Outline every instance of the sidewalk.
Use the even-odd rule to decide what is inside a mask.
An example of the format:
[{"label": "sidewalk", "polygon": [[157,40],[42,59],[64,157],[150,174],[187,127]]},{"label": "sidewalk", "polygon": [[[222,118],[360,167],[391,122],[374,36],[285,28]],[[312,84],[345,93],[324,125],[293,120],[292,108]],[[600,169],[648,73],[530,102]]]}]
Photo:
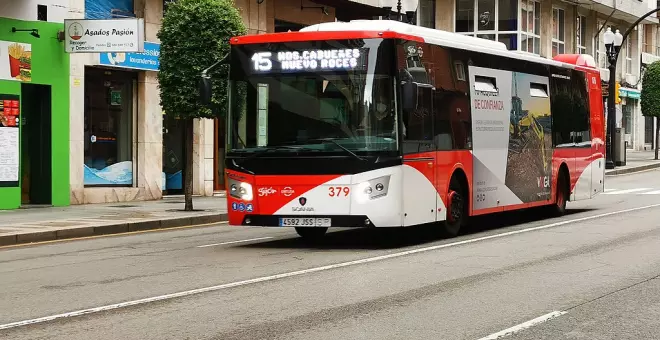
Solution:
[{"label": "sidewalk", "polygon": [[653,150],[647,151],[634,151],[628,150],[626,156],[626,166],[618,166],[613,169],[606,170],[605,174],[608,176],[626,174],[658,168],[660,168],[660,160],[654,160],[655,154]]},{"label": "sidewalk", "polygon": [[193,197],[193,206],[196,211],[188,212],[183,211],[184,205],[184,197],[166,197],[161,200],[102,204],[75,205],[67,207],[54,207],[34,208],[0,211],[0,246],[51,240],[164,228],[169,228],[218,222],[227,220],[226,197]]}]

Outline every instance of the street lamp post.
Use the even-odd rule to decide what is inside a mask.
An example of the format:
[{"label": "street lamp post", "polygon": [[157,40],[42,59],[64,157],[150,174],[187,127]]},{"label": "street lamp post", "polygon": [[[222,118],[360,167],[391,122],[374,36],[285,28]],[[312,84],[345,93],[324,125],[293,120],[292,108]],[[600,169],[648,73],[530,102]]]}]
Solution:
[{"label": "street lamp post", "polygon": [[612,169],[616,166],[614,160],[614,153],[616,149],[614,141],[614,133],[616,126],[616,105],[615,101],[616,81],[616,66],[619,54],[623,41],[623,37],[618,30],[613,34],[609,26],[604,34],[604,40],[608,62],[609,76],[609,91],[607,101],[607,124],[606,147],[606,169]]},{"label": "street lamp post", "polygon": [[616,64],[621,46],[631,32],[645,19],[654,13],[660,11],[660,7],[651,10],[636,20],[633,24],[629,26],[625,33],[621,35],[618,29],[615,34],[611,32],[611,28],[608,28],[604,35],[604,41],[606,48],[606,52],[608,60],[609,78],[608,109],[607,125],[606,148],[606,168],[611,169],[615,167],[615,163],[613,157],[615,151],[615,147],[613,137],[614,131],[616,127],[616,105],[615,101],[616,81]]},{"label": "street lamp post", "polygon": [[[403,5],[401,0],[397,0],[395,6],[396,4],[396,21],[399,21],[407,23],[412,23],[415,15],[415,11],[405,11],[405,17],[403,12],[402,14]],[[385,10],[385,16],[389,19],[391,19],[391,13],[394,6],[387,6],[382,8]],[[410,5],[410,1],[406,1],[406,5]]]}]

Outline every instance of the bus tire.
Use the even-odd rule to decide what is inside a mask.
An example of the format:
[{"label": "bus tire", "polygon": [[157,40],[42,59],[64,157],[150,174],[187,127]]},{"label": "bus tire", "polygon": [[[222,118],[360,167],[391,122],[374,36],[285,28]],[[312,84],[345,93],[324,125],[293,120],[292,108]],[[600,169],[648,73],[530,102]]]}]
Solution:
[{"label": "bus tire", "polygon": [[447,215],[445,221],[442,222],[440,232],[446,237],[454,237],[458,235],[462,226],[466,225],[468,209],[468,202],[466,193],[467,184],[460,180],[458,176],[453,175],[449,185],[447,196]]},{"label": "bus tire", "polygon": [[566,202],[568,201],[570,193],[570,186],[568,183],[568,175],[566,170],[562,167],[559,172],[556,189],[556,199],[554,203],[551,207],[551,212],[553,216],[559,217],[565,215],[566,211]]},{"label": "bus tire", "polygon": [[306,240],[313,241],[317,241],[323,238],[326,233],[328,229],[327,227],[294,227],[299,236]]}]

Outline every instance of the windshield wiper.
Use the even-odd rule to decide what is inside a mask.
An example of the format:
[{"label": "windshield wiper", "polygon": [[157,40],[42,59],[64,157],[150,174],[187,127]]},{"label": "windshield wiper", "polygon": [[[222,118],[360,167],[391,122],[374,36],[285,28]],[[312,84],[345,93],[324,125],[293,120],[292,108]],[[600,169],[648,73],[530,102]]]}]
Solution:
[{"label": "windshield wiper", "polygon": [[337,146],[347,153],[359,160],[363,161],[367,161],[367,159],[358,155],[349,149],[343,146],[336,141],[335,138],[319,138],[315,139],[309,139],[305,140],[305,142],[310,141],[318,141],[328,143],[328,142],[333,144]]},{"label": "windshield wiper", "polygon": [[249,156],[242,159],[241,158],[241,163],[242,163],[248,160],[258,157],[263,154],[271,151],[284,150],[291,150],[300,151],[309,150],[307,149],[302,147],[296,146],[272,146],[270,147],[266,147],[259,150],[255,151],[250,155]]}]

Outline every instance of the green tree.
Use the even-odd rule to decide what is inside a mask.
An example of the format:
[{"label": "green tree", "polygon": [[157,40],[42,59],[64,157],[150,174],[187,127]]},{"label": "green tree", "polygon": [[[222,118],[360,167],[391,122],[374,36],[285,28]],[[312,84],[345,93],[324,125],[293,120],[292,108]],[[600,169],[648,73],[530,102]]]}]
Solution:
[{"label": "green tree", "polygon": [[655,141],[655,159],[658,160],[658,143],[660,140],[660,125],[659,121],[660,115],[660,62],[657,61],[648,66],[642,80],[641,103],[642,114],[645,116],[655,117],[656,126]]},{"label": "green tree", "polygon": [[185,185],[185,211],[193,211],[192,196],[193,118],[223,118],[227,105],[227,96],[226,79],[228,75],[228,65],[225,64],[215,68],[211,75],[218,80],[213,82],[213,94],[210,105],[204,105],[201,100],[198,88],[201,72],[221,59],[229,53],[229,41],[231,37],[247,34],[241,17],[232,0],[179,0],[168,4],[158,36],[161,42],[160,57],[160,69],[158,76],[160,91],[160,104],[165,112],[185,121],[185,141],[186,157],[184,177]]}]

